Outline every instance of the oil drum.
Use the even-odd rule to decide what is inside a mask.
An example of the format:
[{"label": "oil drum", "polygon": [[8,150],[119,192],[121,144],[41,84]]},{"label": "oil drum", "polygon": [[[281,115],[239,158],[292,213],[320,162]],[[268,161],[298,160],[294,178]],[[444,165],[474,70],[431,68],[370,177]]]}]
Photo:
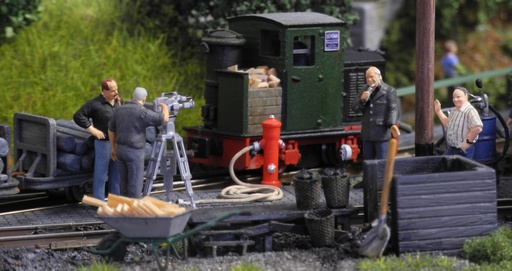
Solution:
[{"label": "oil drum", "polygon": [[207,30],[204,36],[201,40],[200,50],[206,54],[206,70],[205,91],[204,95],[205,99],[205,104],[202,108],[201,114],[203,118],[204,126],[208,128],[215,128],[216,126],[218,99],[218,78],[216,72],[219,69],[226,69],[230,66],[240,64],[241,46],[246,43],[242,35],[227,29],[220,29],[218,30]]},{"label": "oil drum", "polygon": [[483,163],[488,163],[493,161],[496,157],[496,116],[480,116],[483,124],[483,131],[479,134],[478,139],[475,145],[475,150],[473,158],[476,161]]}]

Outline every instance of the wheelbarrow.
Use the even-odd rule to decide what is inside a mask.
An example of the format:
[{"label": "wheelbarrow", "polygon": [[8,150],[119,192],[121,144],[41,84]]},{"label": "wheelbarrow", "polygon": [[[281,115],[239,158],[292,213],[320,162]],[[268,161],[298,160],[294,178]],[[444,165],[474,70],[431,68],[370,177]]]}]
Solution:
[{"label": "wheelbarrow", "polygon": [[[187,257],[187,250],[186,239],[209,227],[215,226],[219,222],[235,215],[247,215],[247,212],[233,211],[211,220],[190,230],[183,232],[192,213],[196,209],[192,209],[171,217],[99,217],[106,223],[119,232],[110,234],[102,239],[95,248],[88,248],[87,250],[95,254],[101,255],[109,261],[114,261],[119,262],[123,261],[127,251],[127,245],[130,243],[136,243],[140,242],[152,244],[152,250],[156,260],[159,270],[167,270],[171,247],[174,253],[178,254],[173,244],[181,240],[184,257]],[[162,265],[157,248],[162,244],[166,244],[166,255],[165,264]]]}]

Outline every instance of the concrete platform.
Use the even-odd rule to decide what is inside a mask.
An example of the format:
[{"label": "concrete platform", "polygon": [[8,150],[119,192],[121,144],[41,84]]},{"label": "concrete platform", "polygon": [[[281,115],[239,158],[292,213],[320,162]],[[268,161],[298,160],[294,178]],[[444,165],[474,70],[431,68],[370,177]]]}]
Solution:
[{"label": "concrete platform", "polygon": [[[26,225],[37,225],[61,223],[66,224],[101,221],[96,215],[97,207],[86,205],[80,203],[78,204],[69,204],[41,209],[34,209],[30,211],[20,212],[13,212],[0,216],[0,227],[8,227]],[[215,209],[223,211],[234,210],[240,210],[249,211],[254,207],[255,211],[260,210],[260,211],[270,210],[267,208],[289,210],[294,209],[296,204],[294,187],[290,185],[282,185],[283,198],[277,201],[261,202],[230,203],[212,204],[198,204],[196,208],[200,209],[192,215],[191,220],[201,221],[205,219],[204,214],[218,214],[210,211]],[[213,190],[198,190],[194,191],[194,200],[207,199],[215,199],[220,193],[221,189],[215,189]],[[354,206],[361,206],[363,203],[363,189],[350,189],[349,205]],[[171,192],[170,196],[171,202],[176,202],[179,198],[188,202],[189,199],[185,192]],[[151,195],[164,200],[165,200],[165,193]],[[321,199],[322,206],[326,206],[324,198],[322,194]],[[203,218],[198,217],[199,215]]]}]

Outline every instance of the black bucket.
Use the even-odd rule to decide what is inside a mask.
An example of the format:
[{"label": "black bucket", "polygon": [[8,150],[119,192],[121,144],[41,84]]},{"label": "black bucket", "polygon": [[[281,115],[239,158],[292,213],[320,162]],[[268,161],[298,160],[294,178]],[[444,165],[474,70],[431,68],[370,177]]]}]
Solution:
[{"label": "black bucket", "polygon": [[309,210],[319,208],[320,204],[321,190],[321,179],[319,175],[311,171],[307,170],[301,170],[293,177],[294,181],[294,186],[296,201],[297,208],[300,210]]},{"label": "black bucket", "polygon": [[334,243],[335,227],[335,223],[334,216],[333,212],[329,209],[319,209],[315,210],[309,211],[305,214],[305,220],[306,224],[311,240],[313,247],[323,247],[332,245]]},{"label": "black bucket", "polygon": [[322,173],[322,185],[327,205],[327,207],[332,208],[345,208],[349,203],[349,195],[350,183],[349,176],[341,170],[337,170],[330,168],[326,168]]}]

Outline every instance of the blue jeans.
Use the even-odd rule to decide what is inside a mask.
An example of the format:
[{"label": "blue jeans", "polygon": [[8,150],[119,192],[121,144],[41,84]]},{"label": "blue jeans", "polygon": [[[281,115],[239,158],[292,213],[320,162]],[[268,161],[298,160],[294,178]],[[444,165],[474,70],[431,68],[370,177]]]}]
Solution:
[{"label": "blue jeans", "polygon": [[472,159],[474,155],[474,151],[475,149],[474,145],[473,145],[469,147],[465,152],[458,148],[456,148],[449,146],[447,148],[443,154],[444,155],[459,155],[465,157],[469,159]]},{"label": "blue jeans", "polygon": [[363,160],[382,159],[386,159],[387,157],[388,148],[389,142],[387,141],[363,141]]},{"label": "blue jeans", "polygon": [[108,176],[108,182],[109,186],[108,191],[110,193],[120,195],[120,178],[118,165],[117,161],[112,161],[110,157],[111,153],[111,146],[109,141],[105,140],[98,140],[96,139],[94,143],[95,155],[94,169],[93,180],[93,197],[98,199],[105,200],[105,187],[107,180],[107,174]]},{"label": "blue jeans", "polygon": [[121,180],[120,190],[122,196],[130,197],[135,198],[141,198],[142,194],[144,178],[144,162],[145,150],[132,148],[121,144],[117,144],[117,156],[119,163],[119,168]]}]

